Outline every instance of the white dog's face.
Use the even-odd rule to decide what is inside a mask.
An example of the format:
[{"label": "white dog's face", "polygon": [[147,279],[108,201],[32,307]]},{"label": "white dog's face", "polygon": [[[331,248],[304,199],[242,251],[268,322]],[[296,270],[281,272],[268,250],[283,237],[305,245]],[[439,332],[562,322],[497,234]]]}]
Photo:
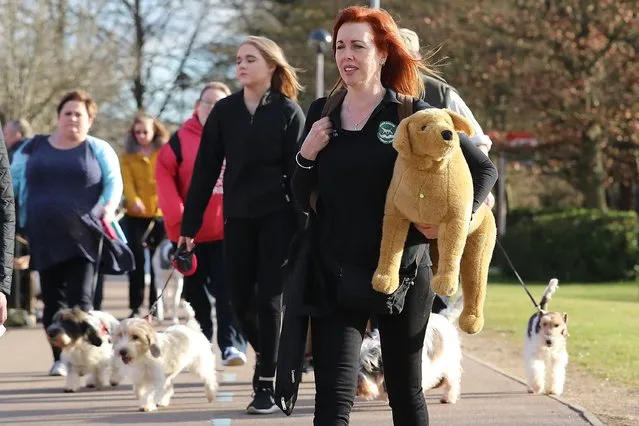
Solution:
[{"label": "white dog's face", "polygon": [[149,353],[157,359],[160,355],[160,350],[157,344],[157,338],[156,333],[149,322],[140,318],[132,318],[121,321],[114,335],[114,353],[118,355],[122,360],[125,365],[133,362]]},{"label": "white dog's face", "polygon": [[568,318],[567,313],[562,314],[558,312],[549,312],[542,315],[539,320],[540,333],[544,338],[544,342],[549,348],[558,342],[565,340],[568,334],[567,324]]},{"label": "white dog's face", "polygon": [[97,347],[101,346],[103,342],[98,333],[95,326],[89,317],[90,316],[79,308],[75,307],[63,309],[57,312],[53,319],[53,323],[47,328],[47,335],[50,342],[53,346],[63,349],[78,343],[85,341]]}]

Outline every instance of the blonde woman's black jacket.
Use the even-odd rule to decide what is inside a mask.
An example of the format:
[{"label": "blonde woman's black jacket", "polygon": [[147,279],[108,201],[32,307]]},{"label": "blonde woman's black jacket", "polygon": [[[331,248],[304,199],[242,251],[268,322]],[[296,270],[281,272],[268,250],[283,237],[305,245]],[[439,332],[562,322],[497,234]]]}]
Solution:
[{"label": "blonde woman's black jacket", "polygon": [[250,114],[244,103],[243,91],[237,92],[217,102],[205,123],[190,185],[186,200],[181,235],[194,236],[200,228],[203,215],[225,159],[226,161],[223,183],[225,218],[259,218],[284,208],[291,203],[290,182],[295,163],[294,157],[302,138],[305,118],[303,112],[297,103],[275,90],[269,90],[263,97],[254,114]]},{"label": "blonde woman's black jacket", "polygon": [[[2,132],[0,132],[0,290],[7,295],[10,294],[12,280],[14,249],[15,227],[15,206],[11,179],[9,158],[3,137]],[[0,129],[2,127],[0,122]]]}]

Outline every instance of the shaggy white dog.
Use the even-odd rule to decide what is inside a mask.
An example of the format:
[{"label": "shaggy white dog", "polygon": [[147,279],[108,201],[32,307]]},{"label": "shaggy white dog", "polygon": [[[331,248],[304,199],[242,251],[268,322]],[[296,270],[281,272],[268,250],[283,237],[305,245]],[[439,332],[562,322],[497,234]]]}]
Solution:
[{"label": "shaggy white dog", "polygon": [[202,333],[199,325],[195,319],[193,310],[188,303],[182,302],[187,316],[187,325],[172,325],[163,332],[156,332],[150,323],[143,319],[137,318],[126,319],[121,322],[114,335],[114,353],[122,360],[122,373],[132,381],[135,395],[139,402],[139,410],[148,412],[156,410],[158,406],[167,407],[174,392],[173,380],[181,371],[188,370],[197,375],[204,383],[206,396],[209,402],[213,401],[217,387],[215,355],[208,340]]},{"label": "shaggy white dog", "polygon": [[[462,356],[459,333],[454,323],[458,319],[463,307],[463,299],[460,295],[455,301],[452,306],[438,314],[431,313],[426,332],[422,357],[422,387],[424,391],[444,385],[444,393],[440,401],[444,403],[456,403],[460,395],[462,368],[461,364]],[[360,354],[360,368],[358,379],[357,395],[366,399],[387,399],[384,383],[384,372],[381,347],[379,338],[368,335],[363,342]]]}]

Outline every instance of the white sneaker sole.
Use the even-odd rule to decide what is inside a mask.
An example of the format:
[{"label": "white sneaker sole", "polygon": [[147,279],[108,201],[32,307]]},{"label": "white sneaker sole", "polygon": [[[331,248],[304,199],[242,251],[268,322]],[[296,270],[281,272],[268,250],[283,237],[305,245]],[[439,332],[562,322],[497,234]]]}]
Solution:
[{"label": "white sneaker sole", "polygon": [[254,407],[250,406],[247,409],[247,413],[250,414],[271,414],[275,413],[279,409],[276,405],[272,405],[274,406],[268,409],[258,409]]},{"label": "white sneaker sole", "polygon": [[240,355],[236,355],[228,358],[224,360],[222,360],[222,364],[225,366],[243,366],[246,364],[247,360],[245,356]]}]

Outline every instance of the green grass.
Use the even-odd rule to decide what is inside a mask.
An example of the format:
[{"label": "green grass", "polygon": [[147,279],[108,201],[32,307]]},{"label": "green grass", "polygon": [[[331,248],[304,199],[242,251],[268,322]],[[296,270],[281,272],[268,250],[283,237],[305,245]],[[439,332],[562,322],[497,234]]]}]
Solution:
[{"label": "green grass", "polygon": [[[579,365],[598,376],[608,380],[633,386],[639,386],[639,286],[634,282],[584,284],[559,282],[559,288],[549,305],[551,311],[568,312],[569,338],[568,348],[571,362]],[[517,344],[522,344],[528,318],[534,313],[534,306],[519,283],[502,281],[489,283],[485,312],[486,319],[485,328],[505,333]],[[546,283],[527,284],[536,301],[540,299]]]}]

